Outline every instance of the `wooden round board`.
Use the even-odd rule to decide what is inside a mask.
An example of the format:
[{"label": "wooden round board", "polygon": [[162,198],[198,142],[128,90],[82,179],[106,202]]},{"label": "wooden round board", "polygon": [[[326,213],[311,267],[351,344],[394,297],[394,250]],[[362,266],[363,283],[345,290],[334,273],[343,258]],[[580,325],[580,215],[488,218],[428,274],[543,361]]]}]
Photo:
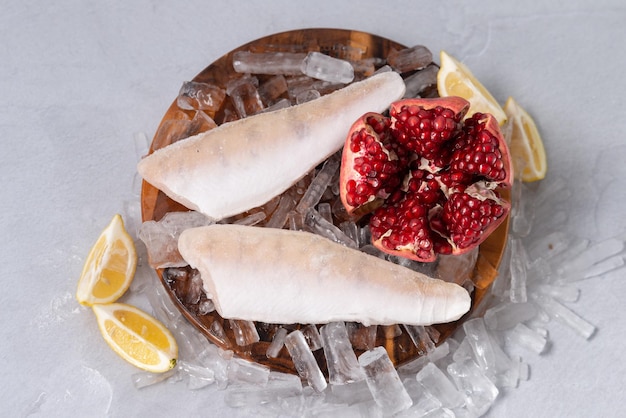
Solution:
[{"label": "wooden round board", "polygon": [[[232,78],[243,76],[234,72],[232,64],[233,54],[237,51],[292,51],[304,52],[314,50],[333,55],[340,51],[360,50],[361,58],[384,57],[393,49],[401,49],[406,47],[391,40],[364,32],[336,29],[302,29],[270,35],[245,44],[216,60],[191,80],[223,86]],[[287,351],[284,347],[276,358],[268,358],[266,352],[276,330],[281,326],[289,330],[301,328],[301,324],[255,324],[261,341],[245,346],[237,346],[229,321],[224,319],[215,311],[203,314],[200,306],[207,298],[203,295],[199,300],[186,297],[189,287],[188,276],[173,277],[163,270],[157,270],[158,274],[169,295],[185,317],[204,335],[211,341],[222,348],[234,351],[237,356],[268,366],[277,371],[297,373]],[[472,295],[472,307],[469,313],[459,320],[451,323],[432,326],[434,334],[439,334],[437,344],[441,343],[459,327],[466,318],[479,313],[480,303],[488,293],[491,285],[498,275],[497,270],[505,248],[508,231],[508,218],[480,247],[478,258],[472,277],[475,288]],[[380,327],[376,331],[376,346],[384,346],[394,364],[398,366],[420,356],[424,348],[416,346],[402,327]],[[159,220],[168,212],[189,210],[183,206],[171,200],[162,192],[144,181],[142,189],[141,200],[143,221]],[[174,135],[159,135],[158,129],[149,152],[163,147],[175,140],[198,133],[196,125],[189,123],[181,125],[189,127]],[[175,99],[162,119],[159,129],[172,121],[192,119],[193,112],[179,109]],[[218,125],[229,110],[230,101],[226,99],[220,110],[213,116]],[[322,350],[315,350],[315,354],[322,371],[326,374],[326,365]],[[369,347],[354,347],[357,355]],[[219,337],[219,329],[224,329],[225,337]],[[507,199],[511,198],[505,190],[503,196]]]}]

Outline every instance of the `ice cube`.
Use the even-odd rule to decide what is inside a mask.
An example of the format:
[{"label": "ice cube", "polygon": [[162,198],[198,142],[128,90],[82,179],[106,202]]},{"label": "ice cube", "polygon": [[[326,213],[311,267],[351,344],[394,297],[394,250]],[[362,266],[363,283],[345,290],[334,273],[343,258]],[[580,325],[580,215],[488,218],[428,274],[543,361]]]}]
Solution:
[{"label": "ice cube", "polygon": [[478,366],[470,359],[460,363],[453,363],[447,367],[448,373],[452,378],[461,392],[465,395],[467,409],[476,416],[481,416],[487,412],[494,402],[499,393],[498,389],[490,379],[486,377]]},{"label": "ice cube", "polygon": [[246,76],[241,78],[229,81],[226,87],[226,92],[230,97],[236,112],[240,118],[244,118],[262,111],[264,107],[257,89],[258,85],[258,79],[255,77],[250,77]]},{"label": "ice cube", "polygon": [[253,226],[266,219],[266,215],[264,212],[260,211],[258,212],[252,213],[245,217],[237,220],[233,222],[233,224],[249,226]]},{"label": "ice cube", "polygon": [[236,72],[241,73],[281,75],[294,75],[302,73],[301,69],[302,61],[307,55],[303,53],[277,52],[260,52],[236,51],[233,55],[233,67]]},{"label": "ice cube", "polygon": [[376,325],[365,326],[362,324],[354,322],[349,322],[345,324],[351,344],[355,348],[361,350],[368,350],[375,347],[378,326]]},{"label": "ice cube", "polygon": [[491,371],[495,372],[496,368],[496,355],[490,338],[485,325],[483,318],[475,318],[464,322],[463,327],[467,340],[471,347],[478,364],[486,371]]},{"label": "ice cube", "polygon": [[351,64],[347,61],[331,57],[322,53],[313,51],[308,53],[304,59],[301,68],[302,72],[308,76],[325,81],[341,83],[349,83],[353,81],[354,77],[354,70]]},{"label": "ice cube", "polygon": [[511,247],[510,272],[510,300],[515,303],[523,303],[527,301],[527,274],[528,258],[524,247],[520,239],[511,239],[509,243]]},{"label": "ice cube", "polygon": [[522,322],[532,318],[537,314],[536,306],[532,303],[521,303],[505,302],[488,309],[487,310],[484,315],[484,321],[488,328],[492,330],[502,330],[509,329]]},{"label": "ice cube", "polygon": [[242,383],[247,383],[264,386],[268,383],[270,373],[270,369],[266,366],[239,358],[235,357],[229,362],[228,369],[228,377],[230,381]]},{"label": "ice cube", "polygon": [[622,255],[617,255],[612,257],[608,258],[597,263],[586,269],[584,276],[585,279],[599,276],[604,274],[608,272],[619,268],[625,265],[625,261]]},{"label": "ice cube", "polygon": [[265,355],[269,358],[276,358],[283,347],[284,346],[285,338],[288,332],[285,328],[279,327],[276,331],[272,339],[272,341],[268,347]]},{"label": "ice cube", "polygon": [[400,49],[392,49],[387,56],[387,63],[398,72],[401,73],[407,72],[424,68],[433,61],[433,57],[431,51],[423,45],[417,45],[410,48]]},{"label": "ice cube", "polygon": [[437,346],[425,356],[421,356],[399,367],[398,370],[399,374],[404,375],[413,375],[420,371],[426,364],[431,363],[435,363],[442,359],[446,358],[450,353],[450,345],[448,339],[438,346]]},{"label": "ice cube", "polygon": [[247,346],[254,343],[258,342],[260,340],[259,335],[254,322],[250,321],[233,319],[228,320],[230,326],[234,333],[235,337],[236,344],[240,346]]},{"label": "ice cube", "polygon": [[352,248],[357,248],[356,243],[342,232],[337,226],[323,218],[314,208],[309,208],[305,214],[304,222],[306,227],[309,231],[322,236],[342,245]]},{"label": "ice cube", "polygon": [[434,363],[428,363],[416,374],[416,380],[422,385],[422,389],[441,402],[443,407],[454,408],[461,406],[464,402],[463,396],[442,370],[437,367]]},{"label": "ice cube", "polygon": [[318,171],[296,207],[296,211],[303,214],[307,212],[307,210],[317,205],[320,201],[330,182],[338,171],[340,164],[340,160],[338,157],[334,157],[327,160],[319,171]]},{"label": "ice cube", "polygon": [[283,98],[269,106],[265,108],[261,111],[263,113],[275,111],[283,109],[291,106],[292,105],[290,100],[286,98]]},{"label": "ice cube", "polygon": [[296,203],[291,196],[287,195],[283,195],[280,199],[279,203],[277,207],[270,217],[265,226],[271,228],[276,228],[280,229],[284,226],[287,221],[288,215],[292,210],[295,206]]},{"label": "ice cube", "polygon": [[438,277],[445,281],[455,283],[461,285],[470,279],[472,273],[475,267],[479,252],[477,246],[475,249],[464,254],[460,255],[440,255],[439,262],[437,266],[437,273]]},{"label": "ice cube", "polygon": [[588,339],[595,333],[595,326],[590,323],[560,303],[548,296],[539,294],[533,293],[534,300],[538,303],[540,307],[546,311],[552,318],[568,326],[586,339]]},{"label": "ice cube", "polygon": [[403,325],[403,326],[410,338],[414,345],[417,347],[419,355],[425,355],[431,352],[435,348],[435,344],[426,330],[424,326],[410,325]]},{"label": "ice cube", "polygon": [[329,381],[331,385],[348,383],[358,381],[365,378],[363,371],[360,367],[355,353],[349,339],[347,328],[343,322],[332,322],[323,326],[320,330],[324,345],[324,352],[328,368],[329,377]]},{"label": "ice cube", "polygon": [[277,75],[272,77],[259,85],[258,92],[262,102],[268,106],[275,104],[283,94],[287,93],[287,81],[283,75]]},{"label": "ice cube", "polygon": [[570,260],[557,269],[557,273],[565,278],[569,275],[575,277],[584,276],[584,273],[595,264],[623,251],[624,249],[624,241],[617,238],[611,238],[595,244],[590,247],[576,256],[576,258]]},{"label": "ice cube", "polygon": [[307,342],[301,331],[297,330],[287,335],[285,340],[285,344],[292,358],[294,365],[300,376],[303,379],[317,392],[321,392],[327,387],[327,383]]},{"label": "ice cube", "polygon": [[254,409],[256,407],[267,405],[269,404],[280,405],[281,400],[296,397],[300,397],[302,393],[302,385],[300,379],[296,376],[283,373],[270,372],[268,381],[266,386],[252,385],[238,385],[229,387],[224,396],[225,403],[230,406],[236,408],[245,407]]},{"label": "ice cube", "polygon": [[332,398],[327,401],[334,403],[344,403],[350,405],[352,404],[365,402],[373,400],[372,394],[363,374],[360,380],[341,384],[332,382],[330,387],[332,396]]},{"label": "ice cube", "polygon": [[543,284],[539,284],[533,287],[532,289],[555,298],[563,302],[575,302],[579,299],[580,293],[580,289],[570,285],[557,285]]},{"label": "ice cube", "polygon": [[179,360],[177,364],[180,370],[184,372],[188,377],[188,388],[192,390],[199,389],[212,384],[215,383],[215,372],[211,369],[207,367],[189,362],[187,361]]},{"label": "ice cube", "polygon": [[375,401],[382,409],[387,414],[392,415],[401,411],[409,408],[413,402],[402,383],[397,372],[384,347],[377,347],[362,354],[358,357],[358,362],[362,367],[366,377],[366,381]]},{"label": "ice cube", "polygon": [[506,340],[511,343],[524,347],[538,354],[542,353],[547,346],[547,341],[546,337],[528,327],[522,323],[519,323],[511,330],[506,334]]},{"label": "ice cube", "polygon": [[287,223],[290,230],[304,230],[304,215],[300,213],[293,211],[292,211],[288,213],[287,219]]},{"label": "ice cube", "polygon": [[208,218],[199,212],[191,211],[185,212],[169,212],[159,221],[148,221],[143,223],[140,228],[139,237],[144,243],[148,251],[149,263],[154,268],[181,267],[187,265],[178,251],[178,238],[183,231],[189,228],[207,225],[213,223]]},{"label": "ice cube", "polygon": [[187,110],[204,110],[214,115],[220,108],[225,98],[226,94],[225,90],[216,85],[205,83],[191,81],[187,81],[182,85],[177,98],[177,104],[179,108]]},{"label": "ice cube", "polygon": [[213,371],[214,375],[215,381],[220,389],[224,388],[229,384],[228,375],[228,369],[229,363],[232,359],[233,355],[233,351],[225,351],[212,344],[208,344],[203,351],[198,357],[199,364],[204,366]]},{"label": "ice cube", "polygon": [[436,86],[439,67],[435,65],[428,65],[423,69],[405,78],[404,81],[406,86],[404,98],[410,98],[419,97],[428,87]]},{"label": "ice cube", "polygon": [[304,336],[307,343],[312,351],[315,351],[323,347],[324,343],[320,334],[315,324],[308,324],[308,325],[301,327],[300,330]]},{"label": "ice cube", "polygon": [[295,98],[296,104],[300,104],[311,101],[317,99],[321,97],[321,93],[318,91],[314,89],[309,89],[311,90],[306,90],[301,92],[297,94]]}]

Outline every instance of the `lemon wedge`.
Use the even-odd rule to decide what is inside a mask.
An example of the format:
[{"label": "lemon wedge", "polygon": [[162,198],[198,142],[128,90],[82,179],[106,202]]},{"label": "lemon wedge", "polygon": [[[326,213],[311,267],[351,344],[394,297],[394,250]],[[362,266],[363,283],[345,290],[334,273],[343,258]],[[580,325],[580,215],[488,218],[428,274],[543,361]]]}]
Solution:
[{"label": "lemon wedge", "polygon": [[88,306],[98,303],[110,303],[116,301],[128,289],[135,273],[137,258],[133,240],[124,228],[124,224],[121,216],[117,214],[113,218],[109,225],[103,230],[90,252],[85,263],[78,285],[76,296],[79,303]]},{"label": "lemon wedge", "polygon": [[108,345],[119,355],[133,365],[149,372],[158,373],[168,371],[176,365],[178,353],[178,347],[176,341],[170,332],[162,323],[152,316],[133,306],[121,303],[112,303],[108,304],[94,304],[92,308],[96,316],[101,333]]},{"label": "lemon wedge", "polygon": [[531,116],[510,96],[504,105],[504,110],[509,120],[511,132],[511,138],[509,146],[516,176],[523,181],[528,182],[536,181],[545,178],[547,171],[547,160],[544,145],[535,123]]},{"label": "lemon wedge", "polygon": [[507,118],[505,112],[488,90],[482,85],[465,65],[442,50],[440,53],[440,68],[437,75],[437,85],[439,95],[443,97],[448,96],[457,96],[465,99],[470,103],[470,107],[467,117],[471,117],[471,115],[478,112],[483,113],[489,113],[493,115],[501,126],[505,123]]}]

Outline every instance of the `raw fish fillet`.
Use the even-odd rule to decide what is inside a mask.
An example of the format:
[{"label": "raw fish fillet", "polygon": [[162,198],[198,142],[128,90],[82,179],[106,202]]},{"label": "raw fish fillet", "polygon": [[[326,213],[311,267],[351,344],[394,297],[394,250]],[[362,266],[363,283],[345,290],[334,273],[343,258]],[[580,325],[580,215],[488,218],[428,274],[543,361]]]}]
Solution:
[{"label": "raw fish fillet", "polygon": [[458,319],[469,310],[471,302],[468,292],[458,285],[439,280],[333,242],[325,238],[307,232],[226,224],[216,224],[210,226],[187,229],[179,237],[179,252],[189,264],[200,271],[205,290],[222,317],[285,324],[295,323],[316,324],[337,321],[350,321],[379,325],[401,324],[424,325],[449,322]]},{"label": "raw fish fillet", "polygon": [[382,112],[394,101],[402,97],[405,90],[404,82],[397,73],[388,72],[376,75],[309,102],[276,111],[259,114],[220,126],[208,131],[177,142],[154,152],[140,161],[138,165],[139,174],[149,183],[161,190],[174,200],[215,220],[234,215],[263,204],[283,192],[312,169],[341,148],[353,122],[365,113],[371,111]]}]

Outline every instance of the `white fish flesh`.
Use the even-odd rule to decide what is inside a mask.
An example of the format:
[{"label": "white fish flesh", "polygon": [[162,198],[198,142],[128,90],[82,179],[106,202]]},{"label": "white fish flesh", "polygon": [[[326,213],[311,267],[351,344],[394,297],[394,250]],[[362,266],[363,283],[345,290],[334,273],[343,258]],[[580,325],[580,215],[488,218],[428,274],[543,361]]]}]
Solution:
[{"label": "white fish flesh", "polygon": [[149,183],[161,190],[172,199],[215,220],[238,214],[263,204],[286,190],[308,172],[342,147],[352,123],[365,113],[371,111],[382,112],[394,101],[402,97],[406,87],[402,79],[396,72],[385,72],[352,84],[328,95],[302,104],[271,112],[263,113],[222,125],[216,128],[174,143],[150,154],[138,163],[139,174]]},{"label": "white fish flesh", "polygon": [[182,257],[200,272],[205,290],[222,317],[227,318],[287,324],[294,323],[313,324],[337,321],[350,321],[379,325],[400,324],[425,325],[448,322],[458,319],[469,310],[471,302],[468,292],[458,285],[431,278],[423,274],[333,242],[325,238],[307,232],[223,224],[188,229],[181,234],[178,245]]}]

